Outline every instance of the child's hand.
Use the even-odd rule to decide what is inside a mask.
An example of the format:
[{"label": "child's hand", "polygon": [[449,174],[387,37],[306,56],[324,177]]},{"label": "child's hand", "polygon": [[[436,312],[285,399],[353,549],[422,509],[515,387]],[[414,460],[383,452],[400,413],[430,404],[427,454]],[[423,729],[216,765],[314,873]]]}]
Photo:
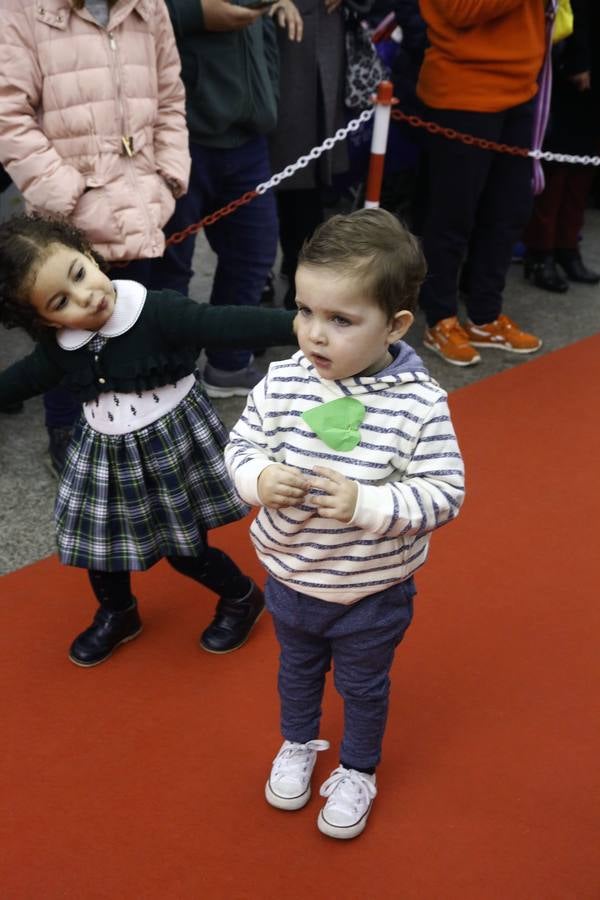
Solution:
[{"label": "child's hand", "polygon": [[334,518],[341,522],[346,523],[352,519],[355,511],[358,494],[358,483],[326,467],[315,466],[314,471],[318,477],[310,479],[310,488],[324,493],[310,495],[310,504],[316,506],[321,517],[328,518]]},{"label": "child's hand", "polygon": [[301,505],[304,500],[308,485],[307,480],[300,470],[283,464],[273,463],[264,469],[259,476],[257,484],[258,495],[263,505],[276,508]]}]

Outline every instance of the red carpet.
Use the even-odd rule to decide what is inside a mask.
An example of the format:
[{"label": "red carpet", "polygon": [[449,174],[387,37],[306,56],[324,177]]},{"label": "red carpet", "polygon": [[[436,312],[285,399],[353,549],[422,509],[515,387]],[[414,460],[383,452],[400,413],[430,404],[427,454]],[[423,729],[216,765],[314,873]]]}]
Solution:
[{"label": "red carpet", "polygon": [[[93,608],[84,574],[49,559],[1,579],[0,633],[3,694],[0,841],[0,896],[5,900],[199,900],[261,900],[274,897],[372,900],[596,900],[600,899],[598,637],[600,628],[598,535],[600,435],[599,415],[600,335],[457,392],[450,400],[468,468],[469,497],[460,520],[434,537],[430,561],[419,577],[416,618],[395,663],[391,717],[379,779],[380,791],[366,833],[354,842],[337,842],[320,835],[314,822],[321,802],[316,792],[305,810],[290,814],[271,809],[263,799],[264,780],[279,744],[276,689],[277,652],[268,617],[262,619],[245,648],[226,657],[211,656],[196,649],[196,638],[211,616],[211,598],[161,564],[134,581],[146,627],[142,635],[105,665],[86,671],[69,664],[65,652],[76,630],[87,623]],[[341,722],[339,701],[329,688],[322,731],[335,747],[319,756],[315,785],[336,765]],[[215,540],[260,578],[243,524],[220,531]]]}]

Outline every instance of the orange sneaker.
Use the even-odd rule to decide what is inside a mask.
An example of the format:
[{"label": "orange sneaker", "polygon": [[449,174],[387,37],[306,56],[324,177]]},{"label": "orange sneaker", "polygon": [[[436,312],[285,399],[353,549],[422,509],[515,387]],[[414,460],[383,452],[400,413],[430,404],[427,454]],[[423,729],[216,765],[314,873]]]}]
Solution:
[{"label": "orange sneaker", "polygon": [[467,320],[466,333],[471,344],[476,347],[499,349],[517,353],[531,353],[540,349],[542,345],[542,340],[536,336],[523,331],[506,315],[502,314],[495,321],[488,324],[476,325]]},{"label": "orange sneaker", "polygon": [[456,317],[449,317],[439,321],[430,328],[426,328],[424,336],[424,345],[444,359],[448,363],[459,366],[468,366],[480,362],[481,357],[469,342],[469,338]]}]

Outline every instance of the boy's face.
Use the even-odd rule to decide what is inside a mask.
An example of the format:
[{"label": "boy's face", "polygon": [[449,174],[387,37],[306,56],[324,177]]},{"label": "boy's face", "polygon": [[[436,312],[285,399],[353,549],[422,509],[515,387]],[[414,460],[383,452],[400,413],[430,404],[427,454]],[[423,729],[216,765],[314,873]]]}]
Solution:
[{"label": "boy's face", "polygon": [[374,374],[386,367],[390,362],[389,346],[401,338],[413,322],[413,314],[407,310],[400,311],[390,320],[374,300],[357,291],[352,278],[341,275],[325,267],[311,267],[300,264],[296,273],[296,302],[299,310],[296,320],[296,331],[300,348],[323,379],[338,380],[353,376]]},{"label": "boy's face", "polygon": [[57,328],[81,329],[95,331],[102,327],[113,314],[116,296],[112,283],[92,258],[62,244],[56,244],[49,248],[48,256],[39,269],[29,293],[30,302],[46,325]]}]

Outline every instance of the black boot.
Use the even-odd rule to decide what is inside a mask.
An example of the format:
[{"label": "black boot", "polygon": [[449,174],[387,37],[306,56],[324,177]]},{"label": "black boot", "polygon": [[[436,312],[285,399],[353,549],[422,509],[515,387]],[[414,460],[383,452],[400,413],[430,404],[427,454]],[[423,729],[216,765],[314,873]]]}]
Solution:
[{"label": "black boot", "polygon": [[528,252],[524,259],[524,277],[531,280],[538,287],[544,290],[556,293],[565,293],[568,289],[568,282],[562,278],[557,269],[555,260],[553,254],[549,253],[536,253]]},{"label": "black boot", "polygon": [[237,598],[221,597],[217,605],[214,620],[202,634],[199,643],[204,650],[217,654],[230,652],[242,646],[246,641],[253,627],[264,610],[264,597],[262,591],[248,578],[249,588],[244,596]]},{"label": "black boot", "polygon": [[581,255],[577,249],[556,249],[555,256],[557,262],[563,269],[570,281],[587,284],[597,284],[600,280],[600,274],[587,268],[582,260]]},{"label": "black boot", "polygon": [[119,645],[136,637],[142,629],[142,625],[135,600],[129,609],[122,611],[112,611],[102,606],[98,609],[91,626],[79,635],[72,644],[69,653],[69,657],[74,664],[83,667],[92,667],[106,660]]}]

